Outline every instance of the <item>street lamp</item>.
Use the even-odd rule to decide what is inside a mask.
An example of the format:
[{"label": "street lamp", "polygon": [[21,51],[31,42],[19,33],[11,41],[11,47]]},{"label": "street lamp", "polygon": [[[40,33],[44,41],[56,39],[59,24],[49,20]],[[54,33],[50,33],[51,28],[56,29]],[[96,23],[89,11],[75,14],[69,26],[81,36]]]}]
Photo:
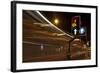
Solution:
[{"label": "street lamp", "polygon": [[55,24],[58,24],[59,22],[58,18],[57,20],[56,18],[54,21]]}]

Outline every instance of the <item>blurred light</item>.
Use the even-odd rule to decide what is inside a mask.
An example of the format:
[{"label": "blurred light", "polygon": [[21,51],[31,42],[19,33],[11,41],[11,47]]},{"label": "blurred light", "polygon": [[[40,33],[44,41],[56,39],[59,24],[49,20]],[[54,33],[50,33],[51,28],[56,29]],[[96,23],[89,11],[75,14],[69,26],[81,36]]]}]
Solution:
[{"label": "blurred light", "polygon": [[54,21],[55,24],[58,24],[59,22],[58,18],[57,20],[56,18]]},{"label": "blurred light", "polygon": [[80,34],[84,34],[85,33],[85,29],[84,28],[80,28],[79,32]]},{"label": "blurred light", "polygon": [[77,29],[74,29],[74,35],[78,34],[77,33]]},{"label": "blurred light", "polygon": [[40,46],[41,52],[44,48],[43,44],[42,43]]}]

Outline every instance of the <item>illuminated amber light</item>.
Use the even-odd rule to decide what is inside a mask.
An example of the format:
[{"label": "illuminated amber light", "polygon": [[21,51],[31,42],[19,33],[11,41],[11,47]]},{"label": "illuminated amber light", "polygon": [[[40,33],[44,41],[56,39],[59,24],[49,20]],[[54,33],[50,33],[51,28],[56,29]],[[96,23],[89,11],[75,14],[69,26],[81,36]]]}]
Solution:
[{"label": "illuminated amber light", "polygon": [[58,24],[59,22],[58,18],[57,20],[56,18],[54,21],[55,24]]}]

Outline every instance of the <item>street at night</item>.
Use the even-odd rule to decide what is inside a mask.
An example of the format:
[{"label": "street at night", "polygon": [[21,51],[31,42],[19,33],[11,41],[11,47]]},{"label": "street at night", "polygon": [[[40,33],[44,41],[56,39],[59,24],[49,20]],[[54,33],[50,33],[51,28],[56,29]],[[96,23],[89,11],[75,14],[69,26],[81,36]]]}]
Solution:
[{"label": "street at night", "polygon": [[90,39],[91,33],[90,35],[91,31],[90,32],[91,28],[91,17],[90,17],[91,15],[87,13],[77,13],[65,12],[61,12],[43,11],[39,11],[23,10],[23,43],[23,61],[24,63],[29,62],[53,61],[78,60],[82,60],[91,59],[91,44],[90,46],[91,37]]}]

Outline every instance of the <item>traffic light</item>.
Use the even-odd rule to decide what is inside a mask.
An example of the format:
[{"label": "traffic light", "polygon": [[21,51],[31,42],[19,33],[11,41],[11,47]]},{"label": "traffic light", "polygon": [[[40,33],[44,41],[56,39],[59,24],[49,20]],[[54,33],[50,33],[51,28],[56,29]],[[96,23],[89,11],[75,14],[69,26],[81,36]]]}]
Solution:
[{"label": "traffic light", "polygon": [[78,16],[73,16],[75,17],[72,17],[71,27],[71,31],[73,35],[78,35],[79,22]]},{"label": "traffic light", "polygon": [[86,36],[86,31],[87,33],[86,28],[87,27],[80,27],[79,31],[79,35],[82,36]]},{"label": "traffic light", "polygon": [[81,16],[73,16],[72,18],[71,27],[71,31],[73,35],[78,36],[85,36],[86,34],[86,27],[84,26],[82,26],[81,21]]}]

